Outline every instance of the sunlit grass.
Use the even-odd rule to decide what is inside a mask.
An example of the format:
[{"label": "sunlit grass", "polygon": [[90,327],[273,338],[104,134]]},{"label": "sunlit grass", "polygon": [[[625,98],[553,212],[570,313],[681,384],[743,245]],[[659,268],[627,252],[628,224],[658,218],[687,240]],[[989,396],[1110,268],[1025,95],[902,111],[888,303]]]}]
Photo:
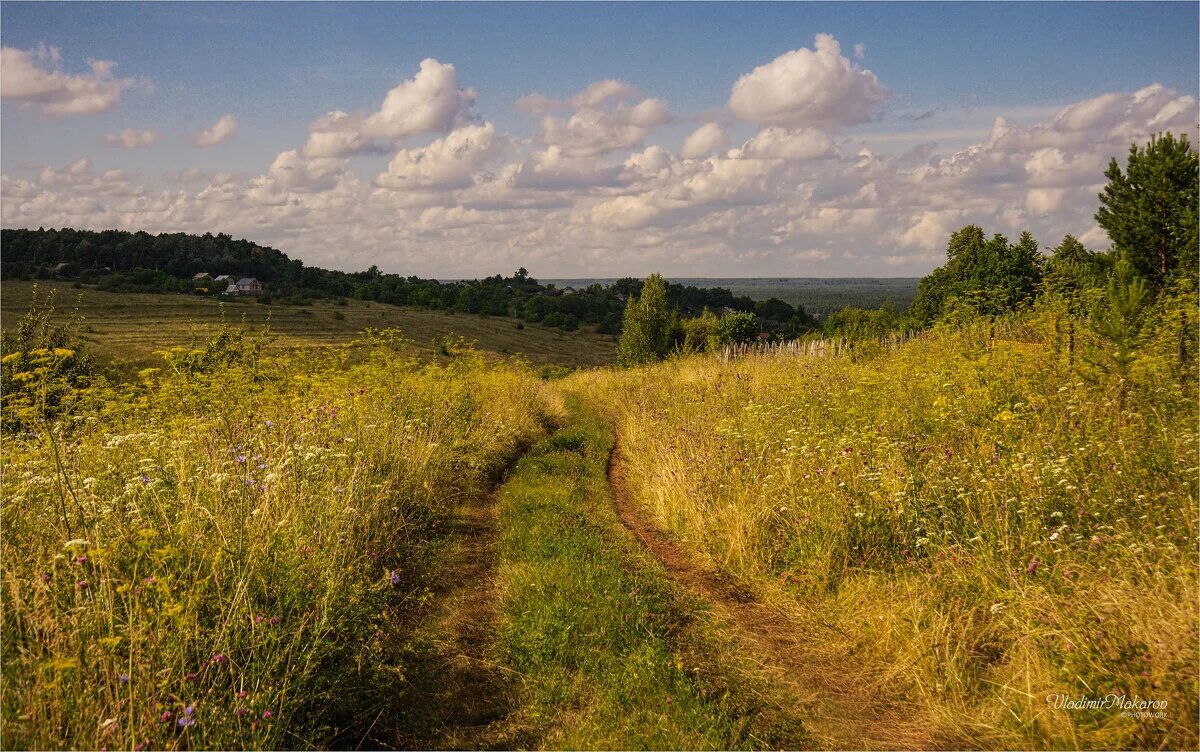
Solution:
[{"label": "sunlit grass", "polygon": [[[664,528],[720,569],[725,569],[789,611],[831,655],[852,656],[882,691],[919,699],[930,726],[984,746],[1039,747],[1195,746],[1197,729],[1197,414],[1193,360],[1180,372],[1149,337],[1130,398],[1120,410],[1119,384],[1083,359],[1104,354],[1080,329],[1077,353],[1055,343],[1049,319],[1032,318],[998,334],[983,323],[965,331],[936,331],[891,353],[851,358],[753,358],[727,364],[701,356],[627,372],[593,372],[572,377],[574,386],[608,406],[617,420],[630,490]],[[1136,718],[1111,710],[1056,710],[1046,697],[1058,693],[1077,698],[1114,694],[1167,703],[1163,718]]]},{"label": "sunlit grass", "polygon": [[197,372],[165,366],[133,386],[92,389],[58,422],[5,438],[3,450],[3,739],[8,748],[288,748],[318,746],[369,721],[402,691],[405,675],[405,636],[419,619],[439,553],[440,524],[462,495],[485,493],[494,472],[543,431],[544,386],[531,372],[517,366],[489,365],[470,352],[458,352],[446,365],[423,365],[379,344],[367,362],[348,367],[337,349],[320,357],[272,357]]}]

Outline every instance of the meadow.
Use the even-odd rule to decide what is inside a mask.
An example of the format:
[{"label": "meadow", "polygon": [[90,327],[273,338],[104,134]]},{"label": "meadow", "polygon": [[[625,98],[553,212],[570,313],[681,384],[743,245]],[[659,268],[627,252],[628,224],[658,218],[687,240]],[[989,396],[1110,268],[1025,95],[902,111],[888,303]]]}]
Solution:
[{"label": "meadow", "polygon": [[[305,348],[301,326],[279,337],[212,318],[193,333],[185,311],[140,347],[159,349],[130,377],[77,379],[71,365],[108,352],[87,340],[165,316],[94,302],[71,343],[58,315],[33,318],[40,345],[7,350],[2,533],[4,690],[0,730],[6,748],[227,748],[1125,748],[1195,748],[1198,674],[1196,310],[1187,292],[1157,301],[1130,360],[1051,300],[1019,315],[942,324],[900,345],[860,341],[818,357],[682,355],[638,368],[547,369],[450,340],[422,349],[395,329],[368,329],[344,345],[318,330]],[[1067,708],[1062,703],[1112,696],[1132,707]]]},{"label": "meadow", "polygon": [[[1193,748],[1197,743],[1197,414],[1194,360],[1174,364],[1179,327],[1156,326],[1128,382],[1112,374],[1106,347],[1081,326],[1069,345],[1060,315],[1045,311],[1014,320],[938,328],[892,351],[868,345],[851,356],[820,358],[681,359],[622,373],[593,371],[572,376],[572,386],[613,416],[628,490],[647,515],[698,562],[779,609],[810,648],[809,662],[891,697],[905,698],[930,744],[1014,748]],[[1157,704],[1146,713],[1056,707],[1053,696],[1103,698],[1111,695]],[[1195,332],[1195,308],[1186,296],[1162,317]]]},{"label": "meadow", "polygon": [[274,333],[273,347],[300,349],[347,344],[356,339],[364,328],[400,328],[410,340],[415,354],[434,354],[445,337],[463,337],[479,343],[480,349],[502,356],[522,354],[534,363],[576,366],[608,364],[615,359],[616,337],[582,330],[569,333],[533,324],[520,325],[512,319],[453,314],[353,300],[341,305],[331,301],[302,306],[278,304],[265,305],[246,299],[214,300],[206,297],[169,294],[103,292],[62,282],[4,281],[0,298],[0,312],[8,329],[31,307],[35,285],[43,295],[54,293],[57,314],[65,320],[75,311],[84,319],[79,341],[107,359],[126,361],[135,366],[153,365],[159,358],[153,353],[188,341],[194,333],[211,334],[224,322],[257,328],[268,324]]},{"label": "meadow", "polygon": [[161,369],[142,373],[138,383],[88,388],[77,395],[69,415],[53,424],[33,422],[4,441],[3,514],[3,738],[7,748],[284,748],[338,746],[346,738],[361,744],[372,717],[412,703],[405,691],[418,654],[413,636],[424,618],[446,538],[445,524],[462,500],[487,493],[497,472],[546,430],[548,404],[542,383],[526,368],[495,364],[465,350],[446,364],[422,363],[398,351],[394,337],[377,338],[365,363],[346,365],[344,348],[297,356],[264,354],[250,339],[236,334],[210,341],[208,352],[177,350]]}]

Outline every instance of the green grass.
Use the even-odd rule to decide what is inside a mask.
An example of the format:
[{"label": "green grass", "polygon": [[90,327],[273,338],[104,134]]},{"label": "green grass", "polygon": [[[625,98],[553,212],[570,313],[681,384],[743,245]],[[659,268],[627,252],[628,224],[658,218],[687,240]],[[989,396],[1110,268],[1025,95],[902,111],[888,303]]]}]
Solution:
[{"label": "green grass", "polygon": [[782,720],[739,687],[736,671],[717,643],[703,606],[679,594],[657,562],[634,542],[612,510],[606,471],[612,438],[609,426],[593,412],[572,401],[570,426],[537,444],[518,464],[500,496],[500,589],[504,594],[496,657],[513,675],[519,710],[515,721],[544,748],[700,749],[799,746],[805,738],[798,722]]},{"label": "green grass", "polygon": [[[515,319],[438,312],[351,300],[344,306],[329,302],[306,306],[266,305],[247,300],[230,300],[223,306],[215,299],[173,294],[113,293],[84,288],[80,290],[62,282],[36,282],[42,292],[56,291],[58,311],[65,316],[75,309],[87,320],[80,338],[92,351],[108,359],[124,359],[136,365],[159,364],[155,351],[187,343],[193,331],[212,332],[221,324],[222,313],[234,323],[244,319],[251,326],[271,325],[278,346],[299,348],[349,343],[366,327],[401,329],[413,342],[418,355],[436,352],[434,341],[450,335],[476,341],[479,349],[506,356],[521,354],[534,363],[580,366],[608,364],[615,360],[616,337],[582,330],[569,333],[529,323],[519,330]],[[19,281],[3,282],[0,310],[5,331],[15,326],[18,318],[30,308],[34,283]]]}]

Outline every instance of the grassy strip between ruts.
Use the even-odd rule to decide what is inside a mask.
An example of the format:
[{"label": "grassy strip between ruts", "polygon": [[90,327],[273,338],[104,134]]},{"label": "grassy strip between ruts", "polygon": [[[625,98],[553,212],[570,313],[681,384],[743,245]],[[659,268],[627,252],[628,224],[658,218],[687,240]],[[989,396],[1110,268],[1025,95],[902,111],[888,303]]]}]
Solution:
[{"label": "grassy strip between ruts", "polygon": [[678,593],[658,563],[638,546],[613,513],[606,472],[612,441],[610,427],[595,413],[572,399],[567,427],[536,445],[518,465],[502,491],[500,501],[500,586],[503,597],[496,647],[497,659],[513,678],[517,711],[509,719],[511,736],[533,746],[559,748],[747,748],[804,746],[808,739],[792,708],[783,709],[762,692],[744,665],[735,665],[730,647],[708,621],[702,605]]}]

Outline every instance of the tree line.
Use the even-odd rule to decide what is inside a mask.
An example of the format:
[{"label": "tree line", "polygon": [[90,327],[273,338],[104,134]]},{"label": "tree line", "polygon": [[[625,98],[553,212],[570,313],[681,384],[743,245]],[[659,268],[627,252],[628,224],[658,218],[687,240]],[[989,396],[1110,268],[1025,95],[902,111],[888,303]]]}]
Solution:
[{"label": "tree line", "polygon": [[[442,281],[382,272],[375,266],[360,272],[345,272],[310,266],[277,250],[223,234],[184,234],[37,228],[0,230],[3,257],[0,261],[0,279],[68,279],[111,292],[166,292],[217,295],[222,291],[209,280],[193,280],[196,273],[254,277],[264,284],[261,303],[307,304],[320,299],[352,299],[488,316],[504,316],[570,331],[588,323],[602,333],[619,334],[626,300],[641,293],[643,281],[629,277],[610,284],[595,284],[576,290],[541,283],[522,268],[509,277],[499,275],[475,280]],[[706,307],[754,314],[782,336],[796,336],[816,323],[802,308],[777,299],[757,301],[720,287],[706,288],[670,283],[664,291],[670,304],[685,316],[699,316]]]}]

